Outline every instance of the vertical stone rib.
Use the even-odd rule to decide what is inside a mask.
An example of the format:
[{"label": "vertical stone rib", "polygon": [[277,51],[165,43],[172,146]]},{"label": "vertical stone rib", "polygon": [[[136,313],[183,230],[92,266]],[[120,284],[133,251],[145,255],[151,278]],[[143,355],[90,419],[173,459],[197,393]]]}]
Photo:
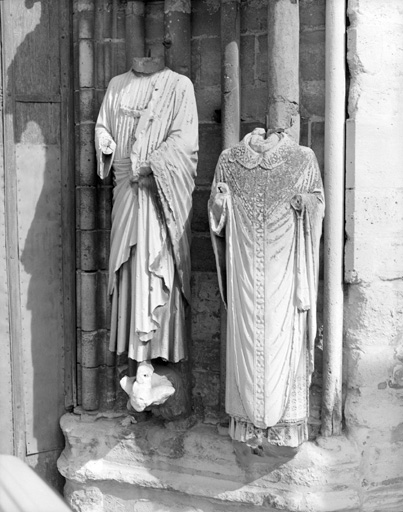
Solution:
[{"label": "vertical stone rib", "polygon": [[191,4],[191,0],[165,0],[164,5],[164,24],[165,34],[164,38],[165,54],[165,58],[166,66],[177,72],[190,77],[191,65],[191,26],[190,22]]},{"label": "vertical stone rib", "polygon": [[[96,7],[93,0],[82,0],[77,4],[78,28],[78,94],[80,99],[76,116],[77,129],[79,136],[78,182],[79,186],[77,197],[78,201],[78,226],[80,231],[79,258],[79,278],[77,282],[77,301],[80,305],[78,322],[81,332],[78,341],[81,345],[81,340],[88,332],[96,329],[96,272],[97,268],[96,247],[96,184],[94,170],[94,125],[93,112],[95,97],[95,87],[97,79],[95,72],[94,59],[94,11]],[[98,405],[96,398],[96,369],[88,368],[87,363],[80,358],[82,387],[81,402],[86,409],[96,409]],[[96,354],[92,354],[89,359],[94,358]]]},{"label": "vertical stone rib", "polygon": [[230,147],[239,142],[240,138],[240,29],[240,0],[221,0],[221,42],[222,88],[221,97],[222,115],[221,119],[222,125],[222,143],[223,149]]},{"label": "vertical stone rib", "polygon": [[267,129],[284,128],[299,143],[299,127],[300,123],[299,112],[299,4],[297,0],[269,0],[268,5],[268,114]]},{"label": "vertical stone rib", "polygon": [[145,10],[144,1],[132,0],[128,0],[126,7],[126,25],[125,23],[126,31],[125,37],[126,45],[126,65],[127,69],[130,69],[133,57],[143,57],[145,54]]},{"label": "vertical stone rib", "polygon": [[323,436],[337,435],[341,434],[342,406],[342,357],[343,335],[343,262],[344,240],[344,193],[345,155],[345,102],[346,98],[345,69],[345,58],[346,4],[345,0],[328,0],[326,4],[326,90],[325,113],[325,163],[324,167],[325,179],[326,214],[324,225],[324,362],[323,381],[322,426],[321,432]]}]

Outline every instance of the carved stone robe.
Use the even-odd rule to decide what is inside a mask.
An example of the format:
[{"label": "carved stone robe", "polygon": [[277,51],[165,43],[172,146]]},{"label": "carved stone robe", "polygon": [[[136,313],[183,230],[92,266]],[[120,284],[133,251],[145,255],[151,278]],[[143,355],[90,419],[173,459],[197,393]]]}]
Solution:
[{"label": "carved stone robe", "polygon": [[[175,363],[186,356],[185,307],[190,300],[190,221],[192,194],[196,172],[198,144],[198,121],[193,86],[189,79],[166,68],[161,71],[148,75],[130,71],[111,80],[102,104],[96,126],[96,146],[98,158],[98,174],[104,179],[112,166],[114,179],[109,278],[109,292],[112,297],[112,309],[110,349],[119,353],[127,351],[130,358],[139,361],[160,357]],[[141,175],[141,168],[151,168],[151,175]]]},{"label": "carved stone robe", "polygon": [[[313,355],[316,332],[316,301],[318,277],[319,246],[324,208],[323,186],[315,154],[308,148],[300,146],[285,134],[278,135],[280,139],[274,147],[267,149],[262,135],[259,151],[253,150],[249,144],[259,129],[244,138],[242,142],[221,154],[216,170],[209,206],[209,218],[221,289],[228,313],[227,321],[226,410],[231,417],[230,434],[233,439],[259,444],[264,436],[271,444],[296,446],[307,439],[308,397],[310,376],[313,369]],[[290,204],[295,194],[300,194],[304,205],[299,213]]]}]

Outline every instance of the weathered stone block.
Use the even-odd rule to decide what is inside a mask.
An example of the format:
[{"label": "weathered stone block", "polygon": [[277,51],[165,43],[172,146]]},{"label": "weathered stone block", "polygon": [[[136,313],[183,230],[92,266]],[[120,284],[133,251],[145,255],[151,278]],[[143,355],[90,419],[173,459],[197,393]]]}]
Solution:
[{"label": "weathered stone block", "polygon": [[215,86],[202,88],[195,87],[195,92],[198,111],[199,123],[210,123],[215,120],[216,115],[215,110],[221,110],[221,88],[220,84]]},{"label": "weathered stone block", "polygon": [[221,364],[220,357],[220,333],[218,330],[211,338],[202,340],[200,339],[192,339],[192,370],[202,370],[206,372],[212,372],[219,373]]},{"label": "weathered stone block", "polygon": [[221,48],[220,39],[217,37],[202,39],[200,43],[201,58],[200,77],[200,87],[210,87],[219,86],[221,83]]},{"label": "weathered stone block", "polygon": [[241,34],[248,33],[259,33],[267,31],[267,3],[263,0],[245,0],[241,2]]},{"label": "weathered stone block", "polygon": [[99,374],[99,367],[93,368],[81,367],[82,390],[81,397],[81,402],[84,409],[89,411],[93,410],[97,410],[99,407],[99,396],[98,392]]},{"label": "weathered stone block", "polygon": [[[374,116],[369,112],[361,110],[361,105],[355,114],[356,118],[347,120],[346,129],[346,189],[355,188],[371,190],[376,195],[374,191],[382,188],[403,189],[403,174],[401,170],[402,148],[399,137],[394,136],[398,132],[403,131],[403,122],[394,118],[397,113],[396,106],[392,108],[391,103],[397,92],[389,90],[387,95],[384,90],[378,94],[378,107],[385,114],[385,118],[378,122],[374,120]],[[369,106],[372,112],[375,108],[375,92]],[[373,151],[373,148],[379,147],[380,138],[382,142],[382,151]],[[385,155],[388,155],[388,162],[385,166]],[[403,111],[403,102],[399,110]]]},{"label": "weathered stone block", "polygon": [[345,247],[345,280],[349,283],[358,283],[356,282],[368,283],[377,278],[386,281],[397,281],[401,279],[403,274],[402,264],[403,252],[403,241],[397,233],[387,237],[371,238],[371,236],[354,236],[354,238],[347,239]]},{"label": "weathered stone block", "polygon": [[218,372],[205,371],[193,369],[192,374],[194,382],[192,393],[194,397],[199,398],[202,404],[203,414],[204,419],[208,421],[208,419],[216,419],[220,409],[220,376]]},{"label": "weathered stone block", "polygon": [[198,39],[194,40],[194,38],[191,42],[191,79],[195,87],[200,87],[200,81],[201,59],[201,52],[200,54],[201,41]]},{"label": "weathered stone block", "polygon": [[97,272],[81,272],[81,281],[80,279],[81,288],[80,292],[81,300],[80,304],[81,308],[80,314],[81,318],[81,327],[83,331],[95,331],[97,328],[97,287]]},{"label": "weathered stone block", "polygon": [[216,273],[194,272],[192,279],[192,362],[195,368],[210,371],[214,371],[218,372],[220,368],[220,353],[221,349],[220,345],[221,329],[221,302]]},{"label": "weathered stone block", "polygon": [[87,230],[92,230],[96,229],[96,191],[95,187],[81,187],[77,189],[77,198],[78,216],[80,229]]},{"label": "weathered stone block", "polygon": [[114,408],[115,403],[117,379],[116,378],[116,371],[115,366],[104,366],[100,367],[99,374],[99,408],[106,411],[111,410]]},{"label": "weathered stone block", "polygon": [[204,189],[196,188],[193,194],[193,210],[192,227],[192,231],[199,232],[209,232],[209,224],[207,212],[207,203],[210,196],[210,189]]},{"label": "weathered stone block", "polygon": [[95,157],[94,134],[95,125],[91,123],[89,124],[82,124],[79,128],[79,144],[78,148],[79,156],[79,179],[78,184],[82,185],[93,186],[96,182],[96,168]]},{"label": "weathered stone block", "polygon": [[128,70],[126,64],[126,46],[124,41],[120,40],[115,42],[111,42],[112,48],[111,48],[113,59],[114,65],[114,69],[113,76],[124,73]]},{"label": "weathered stone block", "polygon": [[89,39],[93,38],[94,32],[94,13],[91,9],[87,11],[83,11],[79,14],[78,19],[78,39]]},{"label": "weathered stone block", "polygon": [[241,117],[242,121],[250,122],[265,123],[265,119],[267,108],[267,90],[263,87],[254,88],[250,87],[243,87],[241,91]]},{"label": "weathered stone block", "polygon": [[316,31],[302,32],[300,38],[300,78],[304,81],[321,80],[321,81],[325,79],[325,30],[314,30]]},{"label": "weathered stone block", "polygon": [[116,27],[115,29],[116,31],[115,35],[116,39],[124,40],[126,36],[126,7],[125,3],[121,2],[117,4],[116,15]]},{"label": "weathered stone block", "polygon": [[80,362],[83,367],[91,368],[99,366],[99,360],[98,353],[99,355],[98,344],[98,331],[86,332],[81,331],[79,340],[80,348]]},{"label": "weathered stone block", "polygon": [[384,389],[378,385],[390,381],[392,374],[392,369],[395,363],[394,358],[394,351],[393,347],[385,345],[384,341],[381,337],[376,340],[371,340],[373,345],[369,346],[361,343],[359,348],[350,348],[348,351],[348,356],[344,370],[349,387],[360,389],[364,387],[368,387],[372,388],[374,396],[380,397],[375,402],[389,393],[387,392],[380,392]]},{"label": "weathered stone block", "polygon": [[302,30],[306,28],[317,27],[324,27],[325,23],[325,0],[300,0],[300,24]]},{"label": "weathered stone block", "polygon": [[[355,430],[361,428],[366,428],[374,432],[389,432],[389,437],[388,442],[390,443],[390,433],[391,429],[395,429],[400,425],[403,411],[403,407],[401,402],[403,394],[402,390],[395,390],[388,387],[384,389],[378,389],[378,381],[372,386],[362,387],[359,389],[349,387],[345,405],[345,413],[346,423],[353,436],[355,435]],[[380,461],[384,458],[382,454]],[[400,452],[403,453],[403,448]]]},{"label": "weathered stone block", "polygon": [[[254,86],[255,82],[256,65],[255,62],[256,57],[255,46],[256,37],[253,35],[245,35],[241,37],[241,44],[240,63],[241,73],[242,87],[250,87]],[[267,60],[266,65],[267,67]]]},{"label": "weathered stone block", "polygon": [[199,124],[199,159],[197,169],[197,176],[196,181],[197,185],[211,186],[213,179],[215,170],[222,147],[221,146],[221,125],[216,123],[215,124],[209,123],[207,124]]},{"label": "weathered stone block", "polygon": [[403,285],[398,279],[388,282],[376,281],[372,284],[355,284],[348,287],[345,304],[346,334],[346,342],[348,347],[360,349],[365,346],[376,344],[383,346],[394,345],[396,337],[402,329],[403,321]]},{"label": "weathered stone block", "polygon": [[220,0],[210,0],[207,2],[203,0],[192,0],[191,4],[192,12],[192,28],[191,32],[193,37],[214,36],[220,36]]},{"label": "weathered stone block", "polygon": [[308,147],[310,147],[310,121],[304,118],[301,118],[300,125],[300,145]]},{"label": "weathered stone block", "polygon": [[94,122],[94,99],[95,93],[94,89],[80,89],[77,93],[79,102],[76,106],[78,109],[78,114],[76,118],[80,123],[87,122]]},{"label": "weathered stone block", "polygon": [[93,11],[94,9],[94,0],[75,0],[73,5],[75,5],[73,9],[75,13],[81,13],[87,11]]},{"label": "weathered stone block", "polygon": [[94,116],[94,121],[95,121],[100,109],[103,99],[105,95],[105,91],[107,91],[103,88],[101,89],[96,89],[95,92],[95,97]]},{"label": "weathered stone block", "polygon": [[301,99],[300,110],[302,117],[309,118],[312,116],[319,116],[323,117],[325,112],[325,85],[323,80],[311,80],[300,83],[300,95]]},{"label": "weathered stone block", "polygon": [[112,187],[108,186],[101,186],[97,188],[97,202],[98,206],[97,213],[98,227],[101,229],[105,229],[107,230],[111,228],[111,221],[112,199]]},{"label": "weathered stone block", "polygon": [[146,32],[146,46],[148,47],[151,43],[158,44],[162,44],[164,36],[164,4],[161,2],[146,2],[145,6]]},{"label": "weathered stone block", "polygon": [[88,39],[83,39],[79,41],[79,82],[80,88],[85,88],[94,87],[94,73],[93,64],[94,54],[93,41]]},{"label": "weathered stone block", "polygon": [[80,362],[83,367],[90,368],[94,368],[98,366],[113,366],[115,359],[115,353],[109,352],[109,331],[101,329],[100,330],[89,332],[81,332],[80,338],[81,344],[80,351],[81,349],[81,357]]},{"label": "weathered stone block", "polygon": [[98,238],[97,231],[86,231],[82,230],[77,233],[80,238],[79,244],[80,252],[80,263],[79,268],[84,271],[96,271],[98,262],[97,253],[97,247],[98,249],[97,238]]},{"label": "weathered stone block", "polygon": [[97,277],[97,288],[96,286],[97,294],[96,310],[97,312],[97,324],[98,328],[104,329],[108,329],[110,326],[111,304],[110,297],[108,291],[108,272],[104,271],[99,271]]},{"label": "weathered stone block", "polygon": [[221,320],[220,315],[221,302],[217,276],[216,272],[194,272],[192,276],[192,337],[202,340],[214,338],[216,341],[220,330],[220,324]]},{"label": "weathered stone block", "polygon": [[[349,236],[367,236],[371,233],[381,238],[387,238],[394,235],[398,237],[403,236],[403,210],[401,207],[403,200],[403,189],[389,188],[381,188],[374,191],[373,189],[360,187],[355,189],[346,191],[346,209],[353,222],[347,223],[347,232]],[[353,227],[353,232],[349,229]]]},{"label": "weathered stone block", "polygon": [[209,235],[197,235],[195,234],[192,239],[191,252],[192,271],[203,271],[207,272],[211,271],[215,271],[215,259],[212,246],[211,240]]},{"label": "weathered stone block", "polygon": [[262,85],[266,83],[268,78],[268,48],[267,35],[261,35],[256,38],[256,71],[255,76],[258,83],[255,85]]},{"label": "weathered stone block", "polygon": [[101,270],[107,270],[108,268],[109,257],[110,249],[110,230],[99,230],[97,233],[98,260],[98,265]]},{"label": "weathered stone block", "polygon": [[[280,509],[295,512],[358,511],[360,457],[353,444],[343,437],[320,439],[315,443],[304,443],[296,455],[274,449],[259,456],[243,445],[234,445],[228,436],[218,435],[215,426],[197,424],[186,430],[174,423],[163,425],[157,421],[130,425],[127,419],[98,416],[64,415],[61,425],[67,439],[66,448],[58,462],[59,471],[67,478],[66,496],[69,503],[77,506],[76,510],[96,511],[110,503],[120,503],[122,510],[166,510],[156,505],[162,503],[172,505],[171,511],[189,512],[197,502],[199,512],[255,510],[263,508],[269,512]],[[135,508],[134,502],[141,496],[148,508]],[[89,508],[79,508],[86,504]]]}]

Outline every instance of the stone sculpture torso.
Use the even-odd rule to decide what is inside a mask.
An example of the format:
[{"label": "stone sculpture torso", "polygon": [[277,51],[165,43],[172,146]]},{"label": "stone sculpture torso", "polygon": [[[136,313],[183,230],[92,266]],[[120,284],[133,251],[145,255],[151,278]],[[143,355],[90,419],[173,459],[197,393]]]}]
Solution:
[{"label": "stone sculpture torso", "polygon": [[[272,444],[295,446],[307,439],[308,393],[309,380],[313,367],[313,350],[316,333],[316,300],[318,273],[318,255],[324,204],[322,183],[316,159],[312,151],[297,144],[285,134],[281,134],[273,147],[264,138],[264,130],[257,129],[239,144],[221,154],[216,171],[209,206],[209,217],[221,288],[228,312],[227,339],[226,410],[231,417],[230,434],[233,439],[255,443],[265,437]],[[293,203],[296,195],[301,202],[301,209]]]}]

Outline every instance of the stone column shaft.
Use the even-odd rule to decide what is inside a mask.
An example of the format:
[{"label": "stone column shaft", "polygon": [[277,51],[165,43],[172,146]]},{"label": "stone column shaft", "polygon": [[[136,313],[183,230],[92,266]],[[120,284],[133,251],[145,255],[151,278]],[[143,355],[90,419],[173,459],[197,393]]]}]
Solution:
[{"label": "stone column shaft", "polygon": [[293,128],[287,132],[299,143],[299,127],[300,123],[299,114],[299,4],[297,0],[269,0],[268,5],[268,111],[267,129],[285,128]]},{"label": "stone column shaft", "polygon": [[126,44],[126,63],[127,69],[130,69],[133,57],[141,57],[145,56],[145,10],[144,1],[132,0],[128,0],[126,8],[126,36],[125,40]]},{"label": "stone column shaft", "polygon": [[230,147],[239,142],[240,138],[240,29],[240,0],[221,0],[221,42],[222,88],[221,98],[222,114],[221,119],[222,125],[222,145],[223,149]]},{"label": "stone column shaft", "polygon": [[325,155],[324,176],[326,207],[326,213],[324,223],[324,362],[323,381],[322,426],[321,432],[323,436],[337,435],[341,434],[342,406],[342,358],[343,336],[343,262],[344,240],[344,203],[345,147],[345,36],[346,4],[345,0],[328,0],[326,4],[326,92],[325,115]]},{"label": "stone column shaft", "polygon": [[179,73],[190,77],[191,63],[191,25],[190,21],[191,9],[191,4],[190,0],[165,0],[164,7],[164,29],[165,33],[164,37],[165,57],[166,66]]}]

